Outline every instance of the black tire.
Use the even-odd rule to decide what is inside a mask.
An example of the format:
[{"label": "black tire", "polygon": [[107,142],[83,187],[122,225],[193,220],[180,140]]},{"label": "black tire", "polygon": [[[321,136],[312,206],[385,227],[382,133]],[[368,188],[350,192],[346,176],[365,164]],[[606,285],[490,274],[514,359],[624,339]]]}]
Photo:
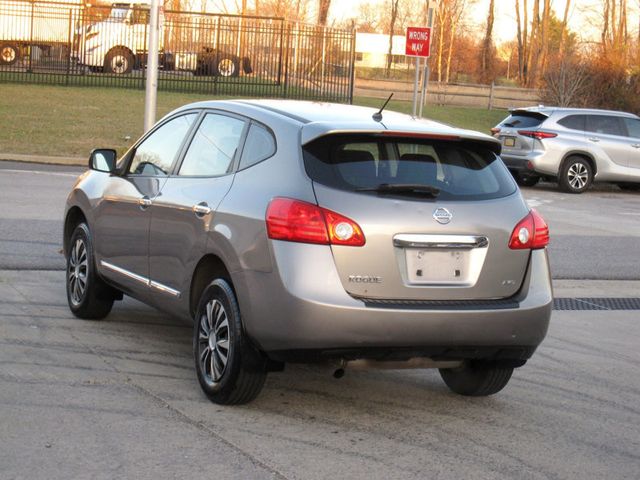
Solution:
[{"label": "black tire", "polygon": [[239,75],[239,64],[238,60],[227,56],[222,56],[218,58],[216,66],[216,74],[223,77],[235,77]]},{"label": "black tire", "polygon": [[212,402],[223,405],[244,404],[256,398],[262,389],[266,378],[266,363],[260,353],[253,348],[244,335],[238,303],[232,289],[227,281],[217,278],[205,288],[201,296],[196,313],[194,323],[193,346],[196,374],[202,390]]},{"label": "black tire", "polygon": [[66,261],[66,287],[68,304],[71,311],[76,317],[84,319],[101,319],[107,316],[111,311],[117,292],[103,281],[97,274],[95,266],[91,234],[86,223],[80,223],[73,232],[67,244]]},{"label": "black tire", "polygon": [[640,183],[617,183],[618,187],[623,190],[630,191],[636,191],[640,190]]},{"label": "black tire", "polygon": [[528,174],[519,172],[514,175],[516,181],[520,186],[531,187],[535,186],[540,180],[540,176],[533,174]]},{"label": "black tire", "polygon": [[12,65],[16,63],[20,58],[20,50],[18,46],[14,44],[10,43],[0,43],[0,65]]},{"label": "black tire", "polygon": [[129,74],[133,70],[134,62],[134,58],[131,52],[124,48],[117,47],[110,50],[105,57],[104,66],[104,72],[107,73],[119,75]]},{"label": "black tire", "polygon": [[576,156],[570,156],[564,161],[560,171],[558,180],[560,188],[565,192],[577,194],[583,192],[589,188],[593,180],[593,170],[590,163],[584,157]]},{"label": "black tire", "polygon": [[507,384],[513,372],[513,367],[504,367],[489,363],[468,361],[458,368],[448,369],[439,369],[441,376],[448,388],[455,393],[466,396],[486,396],[494,394],[502,390]]}]

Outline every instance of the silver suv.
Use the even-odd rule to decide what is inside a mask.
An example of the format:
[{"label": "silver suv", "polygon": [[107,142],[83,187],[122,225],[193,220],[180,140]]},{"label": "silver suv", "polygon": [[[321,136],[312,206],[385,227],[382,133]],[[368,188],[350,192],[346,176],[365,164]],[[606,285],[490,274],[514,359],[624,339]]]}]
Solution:
[{"label": "silver suv", "polygon": [[281,370],[286,362],[329,362],[338,377],[351,367],[437,368],[452,391],[465,395],[490,395],[505,387],[515,367],[523,366],[546,335],[551,311],[552,293],[547,256],[548,228],[541,216],[528,208],[509,172],[499,159],[500,143],[492,137],[390,112],[382,114],[367,108],[310,102],[237,100],[190,104],[167,115],[117,162],[114,150],[95,150],[90,157],[90,170],[79,177],[67,200],[64,228],[67,296],[70,309],[79,318],[104,318],[115,301],[129,295],[169,313],[193,321],[194,368],[203,391],[214,403],[229,404],[248,402],[261,391],[267,372]]},{"label": "silver suv", "polygon": [[556,179],[563,190],[572,193],[582,193],[595,181],[615,182],[623,189],[640,189],[640,117],[629,113],[600,110],[557,108],[543,106],[512,110],[510,115],[492,130],[493,135],[500,140],[503,147],[501,157],[520,185],[533,186],[543,177]]}]

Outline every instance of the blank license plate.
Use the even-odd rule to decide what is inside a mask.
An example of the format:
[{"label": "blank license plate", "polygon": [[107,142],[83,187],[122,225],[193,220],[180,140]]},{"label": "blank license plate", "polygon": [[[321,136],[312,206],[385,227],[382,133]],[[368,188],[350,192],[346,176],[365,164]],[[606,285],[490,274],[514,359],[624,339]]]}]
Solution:
[{"label": "blank license plate", "polygon": [[410,283],[465,283],[468,281],[469,269],[469,250],[433,250],[405,249],[407,268],[407,275]]},{"label": "blank license plate", "polygon": [[515,145],[515,138],[513,137],[505,137],[504,140],[504,146],[507,147],[514,147]]}]

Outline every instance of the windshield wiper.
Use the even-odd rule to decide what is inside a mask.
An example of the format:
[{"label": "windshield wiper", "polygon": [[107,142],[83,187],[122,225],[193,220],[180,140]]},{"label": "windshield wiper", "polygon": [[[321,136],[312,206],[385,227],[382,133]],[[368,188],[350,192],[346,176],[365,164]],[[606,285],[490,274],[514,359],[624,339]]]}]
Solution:
[{"label": "windshield wiper", "polygon": [[394,184],[384,183],[377,186],[356,188],[356,191],[368,191],[380,193],[397,193],[418,194],[422,194],[434,197],[438,196],[440,192],[439,188],[430,185],[420,184]]}]

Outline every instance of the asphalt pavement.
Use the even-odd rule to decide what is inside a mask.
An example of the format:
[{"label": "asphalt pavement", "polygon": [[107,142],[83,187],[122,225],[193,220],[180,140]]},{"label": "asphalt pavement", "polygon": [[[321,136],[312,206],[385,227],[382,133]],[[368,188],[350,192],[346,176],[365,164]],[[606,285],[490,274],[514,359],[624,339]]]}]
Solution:
[{"label": "asphalt pavement", "polygon": [[[600,186],[580,195],[566,194],[558,191],[555,185],[549,183],[522,190],[530,206],[537,208],[548,222],[551,230],[550,258],[553,277],[559,279],[640,279],[640,192],[628,192],[609,185]],[[55,270],[64,268],[64,258],[58,253],[62,247],[62,221],[65,199],[76,178],[85,169],[76,167],[24,164],[13,162],[0,162],[0,235],[0,269],[22,269]]]},{"label": "asphalt pavement", "polygon": [[[637,479],[640,468],[640,364],[638,311],[554,311],[548,336],[529,363],[516,371],[508,386],[494,397],[468,398],[450,394],[435,370],[349,371],[337,381],[325,367],[288,365],[284,372],[270,374],[262,394],[248,406],[223,407],[209,403],[198,387],[193,368],[190,327],[130,299],[118,303],[104,321],[83,321],[73,318],[66,305],[62,272],[1,271],[0,276],[0,468],[2,479],[24,478],[151,479],[180,478],[397,479]],[[640,282],[557,282],[558,295],[570,295],[576,290],[587,296],[631,294],[640,290]]]},{"label": "asphalt pavement", "polygon": [[[435,370],[349,371],[338,381],[327,367],[288,365],[284,372],[270,374],[262,394],[248,406],[224,407],[211,404],[200,391],[193,368],[190,326],[126,297],[104,321],[81,321],[70,315],[66,302],[61,244],[63,208],[66,194],[82,169],[0,162],[0,478],[93,479],[226,478],[349,479],[636,479],[640,477],[640,310],[554,311],[548,336],[530,361],[515,373],[506,389],[488,398],[465,398],[450,393]],[[557,297],[640,297],[640,195],[603,186],[578,196],[559,193],[550,183],[524,190],[525,197],[550,223],[552,238],[550,250],[555,292]]]}]

